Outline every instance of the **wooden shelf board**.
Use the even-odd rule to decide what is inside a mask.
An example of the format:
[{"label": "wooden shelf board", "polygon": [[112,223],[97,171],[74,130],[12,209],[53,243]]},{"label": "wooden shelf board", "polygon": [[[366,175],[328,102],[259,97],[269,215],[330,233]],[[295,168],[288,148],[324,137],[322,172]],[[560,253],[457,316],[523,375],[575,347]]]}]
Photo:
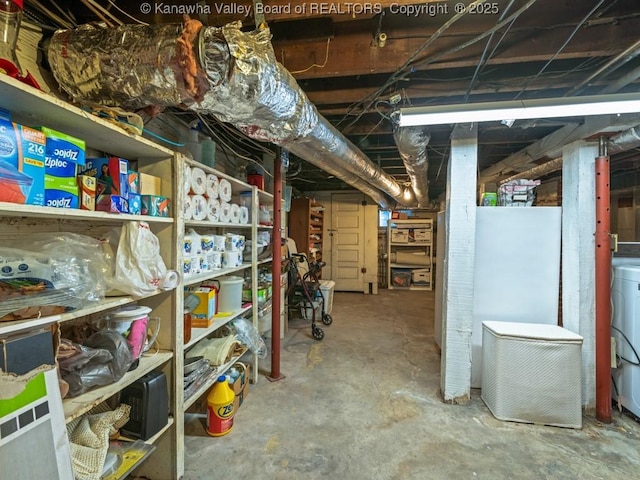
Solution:
[{"label": "wooden shelf board", "polygon": [[92,389],[85,393],[76,397],[64,399],[63,402],[64,415],[67,423],[85,413],[145,375],[173,358],[173,353],[169,351],[161,351],[157,353],[143,354],[140,358],[139,366],[134,370],[126,373],[122,379],[115,383]]},{"label": "wooden shelf board", "polygon": [[81,317],[123,306],[132,302],[149,298],[166,292],[168,291],[157,291],[152,294],[137,298],[129,296],[106,297],[101,301],[84,308],[66,312],[62,314],[32,319],[21,320],[8,322],[0,322],[0,335],[4,335],[18,331],[30,329],[47,325],[57,322],[66,322]]},{"label": "wooden shelf board", "polygon": [[397,290],[418,291],[428,291],[432,290],[432,286],[413,286],[407,287],[389,286],[388,289],[393,290]]},{"label": "wooden shelf board", "polygon": [[215,375],[211,375],[208,381],[206,382],[188,398],[184,400],[184,409],[185,411],[194,404],[196,400],[202,396],[215,382],[219,376],[223,375],[228,370],[240,359],[242,355],[234,356],[229,362],[217,367]]},{"label": "wooden shelf board", "polygon": [[244,270],[251,267],[251,263],[244,263],[241,267],[222,269],[209,272],[200,275],[185,277],[183,282],[185,286],[193,285],[204,281],[213,279],[232,273]]},{"label": "wooden shelf board", "polygon": [[13,112],[18,122],[33,126],[46,125],[63,132],[81,139],[87,139],[88,147],[121,157],[129,159],[136,159],[141,157],[158,158],[168,158],[173,155],[172,151],[143,137],[128,133],[119,127],[51,95],[29,86],[6,75],[1,75],[0,80],[0,96],[3,108]]},{"label": "wooden shelf board", "polygon": [[216,316],[213,324],[207,328],[192,328],[191,339],[188,343],[183,346],[185,350],[189,348],[213,332],[252,309],[252,305],[251,304],[239,310],[228,315],[220,316]]},{"label": "wooden shelf board", "polygon": [[410,268],[414,269],[429,268],[432,266],[430,265],[410,264],[390,263],[389,266],[393,268]]},{"label": "wooden shelf board", "polygon": [[150,223],[174,223],[174,219],[170,217],[158,217],[138,215],[122,214],[114,214],[105,212],[74,209],[57,208],[41,206],[0,202],[0,216],[11,217],[40,217],[46,219],[87,220],[95,221],[119,223],[126,221],[144,221]]},{"label": "wooden shelf board", "polygon": [[251,224],[229,223],[224,223],[204,221],[196,221],[190,220],[185,222],[185,226],[190,227],[199,227],[222,228],[251,228],[252,226]]}]

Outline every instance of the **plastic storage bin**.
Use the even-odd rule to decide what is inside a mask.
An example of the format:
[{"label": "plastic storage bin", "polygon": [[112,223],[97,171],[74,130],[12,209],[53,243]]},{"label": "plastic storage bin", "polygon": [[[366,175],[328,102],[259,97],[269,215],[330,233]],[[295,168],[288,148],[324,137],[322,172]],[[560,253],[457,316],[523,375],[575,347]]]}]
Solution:
[{"label": "plastic storage bin", "polygon": [[331,314],[333,301],[334,290],[335,286],[335,282],[331,280],[320,280],[320,289],[324,298],[324,314]]},{"label": "plastic storage bin", "polygon": [[487,321],[483,323],[482,388],[481,398],[495,417],[502,420],[577,428],[582,428],[581,387],[581,350],[583,338],[579,335],[555,325]]},{"label": "plastic storage bin", "polygon": [[411,286],[411,279],[412,275],[410,269],[403,269],[391,268],[391,283],[393,287],[407,287],[407,288]]},{"label": "plastic storage bin", "polygon": [[243,278],[235,276],[225,276],[218,279],[220,287],[218,298],[218,312],[234,312],[240,310],[242,306],[242,296]]}]

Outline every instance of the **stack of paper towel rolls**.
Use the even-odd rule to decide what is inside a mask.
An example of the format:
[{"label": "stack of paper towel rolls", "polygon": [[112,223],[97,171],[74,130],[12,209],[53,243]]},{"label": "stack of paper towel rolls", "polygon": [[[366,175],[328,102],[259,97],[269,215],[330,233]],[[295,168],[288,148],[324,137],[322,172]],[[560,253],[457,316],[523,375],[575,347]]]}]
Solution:
[{"label": "stack of paper towel rolls", "polygon": [[245,245],[245,237],[242,235],[231,233],[224,235],[217,235],[208,233],[200,234],[193,229],[189,229],[184,236],[183,259],[183,274],[187,277],[225,268],[233,268],[242,266],[243,258],[243,252]]},{"label": "stack of paper towel rolls", "polygon": [[191,168],[187,166],[185,170],[185,181],[184,188],[187,195],[183,213],[185,220],[204,221],[215,223],[226,223],[249,224],[249,208],[231,202],[233,193],[231,183],[225,179],[219,179],[216,175],[209,173],[198,167]]}]

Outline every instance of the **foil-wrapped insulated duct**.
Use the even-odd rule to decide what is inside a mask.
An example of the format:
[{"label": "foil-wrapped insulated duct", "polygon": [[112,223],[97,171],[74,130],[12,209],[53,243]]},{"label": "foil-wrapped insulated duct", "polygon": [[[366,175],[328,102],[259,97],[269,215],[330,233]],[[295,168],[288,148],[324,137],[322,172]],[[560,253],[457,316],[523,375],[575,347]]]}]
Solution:
[{"label": "foil-wrapped insulated duct", "polygon": [[[126,25],[109,29],[88,26],[57,32],[52,39],[49,49],[49,61],[59,85],[76,100],[131,109],[137,109],[152,105],[162,107],[183,104],[196,112],[213,114],[222,121],[233,124],[250,137],[279,145],[368,195],[384,208],[393,208],[396,202],[407,207],[413,206],[403,198],[403,189],[393,178],[376,165],[320,115],[289,72],[276,61],[268,28],[242,33],[239,21],[221,28],[209,27],[198,28],[196,37],[191,35],[193,23],[185,25],[148,26]],[[197,61],[197,75],[186,75],[194,56]]]},{"label": "foil-wrapped insulated duct", "polygon": [[394,139],[410,180],[414,194],[419,206],[424,208],[431,205],[429,198],[429,186],[427,174],[428,168],[428,163],[427,146],[430,140],[430,134],[425,126],[411,126],[409,127],[396,127],[394,130]]}]

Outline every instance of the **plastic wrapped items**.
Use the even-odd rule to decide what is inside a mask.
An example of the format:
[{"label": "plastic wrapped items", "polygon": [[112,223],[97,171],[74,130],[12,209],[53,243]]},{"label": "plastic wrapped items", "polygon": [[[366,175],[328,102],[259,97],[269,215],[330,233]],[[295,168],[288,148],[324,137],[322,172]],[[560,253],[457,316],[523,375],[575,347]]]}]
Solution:
[{"label": "plastic wrapped items", "polygon": [[17,320],[57,314],[73,309],[84,307],[93,302],[103,299],[111,278],[111,257],[102,242],[87,236],[70,233],[48,233],[31,235],[0,247],[0,321]]},{"label": "plastic wrapped items", "polygon": [[498,187],[498,206],[532,206],[535,200],[535,191],[537,186],[541,184],[540,180],[536,180],[516,179],[517,180],[508,181]]},{"label": "plastic wrapped items", "polygon": [[267,347],[258,330],[250,321],[244,318],[238,318],[232,322],[232,325],[236,331],[237,338],[251,350],[255,354],[260,358],[267,358]]},{"label": "plastic wrapped items", "polygon": [[62,378],[69,384],[69,397],[77,396],[95,387],[106,385],[119,381],[132,365],[133,359],[129,346],[123,336],[118,332],[107,330],[101,330],[90,336],[83,345],[73,344],[79,353],[59,361]]}]

